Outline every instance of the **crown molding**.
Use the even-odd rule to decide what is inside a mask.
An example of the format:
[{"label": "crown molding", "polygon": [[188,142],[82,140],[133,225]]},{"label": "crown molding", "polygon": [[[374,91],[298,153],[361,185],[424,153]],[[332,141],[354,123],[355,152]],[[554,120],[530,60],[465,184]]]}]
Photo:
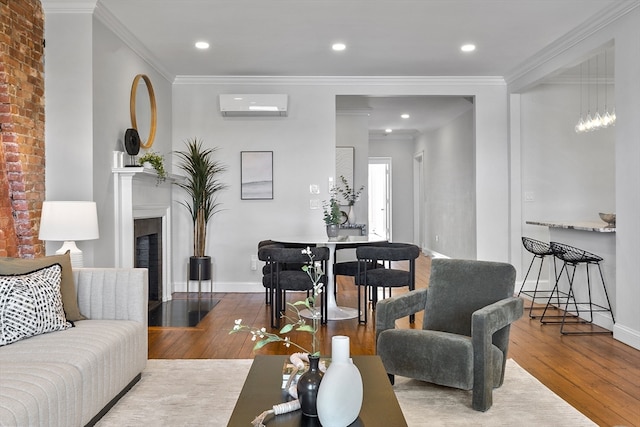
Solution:
[{"label": "crown molding", "polygon": [[337,115],[348,116],[369,116],[371,113],[372,109],[370,108],[338,108],[336,109],[336,113]]},{"label": "crown molding", "polygon": [[523,77],[531,71],[545,64],[568,50],[594,34],[632,11],[640,6],[640,1],[636,0],[622,0],[601,13],[586,21],[574,29],[526,60],[510,72],[505,75],[504,79],[509,85],[515,81]]},{"label": "crown molding", "polygon": [[395,130],[391,133],[388,133],[383,130],[373,129],[369,131],[369,139],[376,141],[389,140],[402,141],[413,142],[420,134],[419,130],[413,129],[403,129]]},{"label": "crown molding", "polygon": [[601,76],[597,77],[584,78],[582,79],[578,76],[557,76],[545,80],[542,84],[557,85],[583,85],[587,86],[600,85],[611,85],[615,84],[615,78],[610,76],[606,77]]},{"label": "crown molding", "polygon": [[193,84],[214,84],[231,85],[235,84],[250,85],[264,85],[275,84],[298,85],[376,85],[417,86],[441,86],[445,85],[468,86],[507,85],[502,77],[492,76],[365,76],[199,76],[177,75],[174,80],[174,84],[188,85]]},{"label": "crown molding", "polygon": [[130,32],[122,22],[117,19],[113,14],[102,2],[98,2],[94,12],[94,16],[117,36],[131,49],[160,74],[169,82],[173,82],[174,75],[168,71],[154,55]]},{"label": "crown molding", "polygon": [[85,13],[92,13],[95,9],[98,0],[41,0],[41,4],[44,12],[46,14],[67,13],[65,14],[76,13],[80,14]]}]

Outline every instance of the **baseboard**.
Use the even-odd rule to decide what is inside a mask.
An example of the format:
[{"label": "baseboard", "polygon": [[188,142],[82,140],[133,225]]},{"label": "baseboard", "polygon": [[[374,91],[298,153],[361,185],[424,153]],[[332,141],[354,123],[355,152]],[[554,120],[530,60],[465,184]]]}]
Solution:
[{"label": "baseboard", "polygon": [[613,328],[613,335],[615,339],[628,345],[636,349],[640,350],[640,331],[634,330],[624,325],[616,324]]},{"label": "baseboard", "polygon": [[[522,282],[516,282],[516,290],[515,294],[520,293],[520,297],[530,302],[533,298],[532,295],[536,285],[535,281],[527,281],[523,286]],[[548,280],[540,280],[538,283],[538,289],[535,303],[546,304],[548,300],[549,294],[553,286],[552,286]]]},{"label": "baseboard", "polygon": [[422,249],[423,254],[433,259],[440,258],[446,258],[446,259],[451,258],[443,254],[437,252],[425,247],[425,248]]},{"label": "baseboard", "polygon": [[[236,293],[251,293],[264,292],[264,288],[261,282],[219,282],[203,281],[201,284],[201,292],[213,292]],[[187,282],[176,282],[172,292],[187,292]],[[191,281],[189,284],[189,292],[198,292],[198,283]]]}]

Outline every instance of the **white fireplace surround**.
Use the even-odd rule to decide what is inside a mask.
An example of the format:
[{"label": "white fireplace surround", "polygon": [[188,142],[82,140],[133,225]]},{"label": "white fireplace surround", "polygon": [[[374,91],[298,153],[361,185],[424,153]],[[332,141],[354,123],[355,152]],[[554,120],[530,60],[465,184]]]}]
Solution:
[{"label": "white fireplace surround", "polygon": [[128,268],[134,267],[135,253],[134,219],[162,218],[162,301],[169,301],[173,292],[170,278],[172,277],[170,252],[171,244],[171,185],[175,179],[169,176],[164,183],[157,183],[157,175],[154,171],[140,167],[112,168],[114,191],[114,211],[115,267]]}]

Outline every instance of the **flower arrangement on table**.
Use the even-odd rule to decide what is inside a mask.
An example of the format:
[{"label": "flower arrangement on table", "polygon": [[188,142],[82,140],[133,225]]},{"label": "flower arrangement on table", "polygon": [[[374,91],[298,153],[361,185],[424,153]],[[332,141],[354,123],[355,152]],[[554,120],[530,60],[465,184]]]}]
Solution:
[{"label": "flower arrangement on table", "polygon": [[[305,367],[303,360],[311,356],[319,358],[320,353],[318,347],[317,333],[319,329],[321,317],[321,311],[316,305],[316,301],[323,291],[324,284],[320,281],[324,275],[321,262],[314,261],[314,256],[310,248],[307,247],[301,251],[309,257],[309,263],[301,268],[306,272],[313,284],[313,293],[305,299],[291,303],[287,301],[287,306],[294,315],[289,315],[285,312],[282,317],[287,322],[278,333],[268,332],[265,327],[258,328],[242,325],[242,319],[235,320],[235,324],[229,334],[244,332],[250,333],[255,344],[253,350],[257,351],[269,343],[282,342],[287,348],[294,346],[304,353],[295,353],[289,357],[295,368],[290,374],[289,380],[283,388],[292,393],[290,387],[299,370]],[[264,411],[251,422],[254,427],[264,427],[264,419],[271,414],[282,414],[300,409],[300,403],[297,399],[297,391],[294,396],[296,400],[280,404],[274,405],[272,409]],[[312,336],[311,351],[301,345],[292,341],[285,335],[293,330],[310,333]],[[310,312],[311,326],[307,322],[301,312],[305,308]]]},{"label": "flower arrangement on table", "polygon": [[[237,319],[233,328],[229,333],[230,334],[241,332],[246,332],[252,335],[252,341],[257,342],[252,350],[256,351],[270,343],[277,342],[281,342],[287,347],[293,346],[305,353],[315,356],[319,356],[317,334],[321,318],[321,313],[320,308],[316,306],[316,301],[323,291],[324,284],[320,281],[324,274],[321,263],[314,260],[314,256],[309,247],[302,249],[302,253],[309,257],[309,263],[303,266],[302,270],[306,272],[313,284],[313,293],[305,299],[291,303],[287,301],[287,306],[293,315],[288,315],[286,310],[282,317],[287,322],[278,333],[268,332],[265,327],[260,328],[252,327],[242,324],[242,319]],[[297,343],[291,341],[289,337],[284,335],[294,330],[312,334],[311,351]],[[311,323],[310,325],[300,311],[306,308],[310,314]]]},{"label": "flower arrangement on table", "polygon": [[349,185],[346,178],[342,174],[340,177],[342,184],[343,185],[336,188],[337,192],[346,200],[349,206],[353,206],[360,198],[360,196],[365,187],[363,184],[357,191]]}]

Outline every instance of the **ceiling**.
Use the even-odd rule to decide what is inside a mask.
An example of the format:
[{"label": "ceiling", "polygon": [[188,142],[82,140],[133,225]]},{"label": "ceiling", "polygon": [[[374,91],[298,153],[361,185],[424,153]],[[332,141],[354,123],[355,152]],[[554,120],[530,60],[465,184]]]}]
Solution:
[{"label": "ceiling", "polygon": [[[98,11],[126,29],[127,36],[142,48],[144,56],[164,75],[170,77],[183,76],[505,76],[551,43],[621,1],[617,0],[134,0],[98,0]],[[418,102],[421,97],[403,98],[394,97],[372,102],[371,125],[373,129],[396,127],[424,130],[437,123],[430,120],[437,116],[442,120],[443,110],[440,103]],[[397,118],[409,105],[399,105],[403,100],[410,103],[413,123]],[[478,47],[474,53],[462,53],[459,47],[465,43],[473,43]],[[210,49],[196,50],[193,43],[201,40],[210,42]],[[341,52],[332,52],[331,45],[336,42],[346,43],[347,48]],[[455,102],[459,108],[448,106],[457,113],[469,102],[458,98]]]}]

